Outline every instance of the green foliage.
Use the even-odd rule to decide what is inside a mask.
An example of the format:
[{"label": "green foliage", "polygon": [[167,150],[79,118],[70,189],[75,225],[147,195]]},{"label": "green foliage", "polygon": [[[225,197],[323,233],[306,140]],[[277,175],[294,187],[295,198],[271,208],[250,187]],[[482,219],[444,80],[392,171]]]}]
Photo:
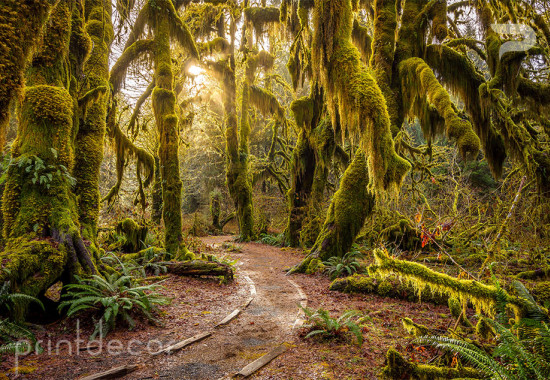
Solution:
[{"label": "green foliage", "polygon": [[321,308],[316,311],[307,307],[300,306],[307,318],[308,322],[306,326],[310,331],[304,338],[310,338],[314,336],[322,336],[329,339],[340,339],[344,337],[347,332],[351,332],[355,337],[359,345],[361,345],[363,341],[363,336],[359,324],[354,320],[361,314],[357,311],[352,310],[344,312],[341,316],[335,318],[331,317],[328,311]]},{"label": "green foliage", "polygon": [[[76,180],[70,173],[66,166],[62,165],[46,165],[43,159],[37,156],[30,156],[26,155],[9,161],[7,166],[14,165],[20,168],[24,168],[26,174],[30,176],[33,185],[42,186],[49,190],[52,182],[57,179],[67,183],[71,186],[76,185]],[[7,178],[7,169],[6,167],[1,178],[0,176],[0,183],[4,183]],[[55,159],[57,159],[57,150],[51,147],[51,151]]]},{"label": "green foliage", "polygon": [[[511,328],[491,319],[485,320],[497,335],[499,344],[492,354],[469,342],[442,336],[431,336],[419,338],[416,342],[423,345],[432,345],[437,348],[459,354],[464,359],[476,366],[490,379],[508,379],[512,380],[547,379],[547,375],[550,371],[550,330],[547,324],[541,321],[526,319],[522,320],[518,325]],[[515,330],[519,330],[528,328],[529,332],[525,338],[518,338]]]},{"label": "green foliage", "polygon": [[283,246],[285,241],[285,237],[284,234],[273,235],[269,234],[261,234],[259,240],[257,241],[263,244],[274,246],[279,246],[277,247]]},{"label": "green foliage", "polygon": [[[116,326],[117,321],[121,318],[127,323],[130,329],[134,328],[136,323],[130,314],[137,314],[145,316],[150,321],[156,321],[152,314],[157,305],[163,305],[170,303],[168,299],[155,292],[159,287],[159,283],[142,286],[137,286],[132,276],[115,272],[105,278],[95,275],[88,279],[82,279],[77,276],[78,283],[65,286],[67,293],[63,296],[65,300],[58,305],[60,310],[68,307],[67,316],[71,316],[83,311],[99,311],[102,315],[100,321],[96,324],[92,339],[99,333],[104,336]],[[106,325],[103,327],[103,320]]]},{"label": "green foliage", "polygon": [[8,315],[13,317],[17,312],[17,309],[25,309],[31,303],[36,303],[43,309],[45,309],[41,301],[34,297],[25,294],[19,293],[15,293],[11,292],[10,281],[6,281],[0,288],[0,313],[5,313]]},{"label": "green foliage", "polygon": [[361,267],[359,260],[363,258],[364,254],[357,250],[355,250],[347,253],[342,257],[335,256],[324,262],[325,270],[329,275],[332,281],[333,280],[338,277],[349,276],[360,271]]},{"label": "green foliage", "polygon": [[34,347],[41,348],[36,345],[36,338],[32,332],[25,327],[5,319],[0,320],[0,356],[6,354],[13,354],[27,352]]}]

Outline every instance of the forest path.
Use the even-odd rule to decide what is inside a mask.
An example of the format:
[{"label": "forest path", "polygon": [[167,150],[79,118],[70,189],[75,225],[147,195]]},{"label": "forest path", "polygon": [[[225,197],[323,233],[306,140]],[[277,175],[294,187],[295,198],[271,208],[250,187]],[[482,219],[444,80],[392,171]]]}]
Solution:
[{"label": "forest path", "polygon": [[[299,303],[305,304],[305,295],[301,288],[284,273],[284,269],[300,261],[300,257],[286,255],[278,248],[256,243],[238,243],[242,251],[229,253],[232,259],[239,259],[235,278],[240,285],[248,289],[240,305],[245,305],[250,297],[254,298],[247,307],[234,319],[227,324],[214,329],[211,336],[176,353],[154,360],[155,376],[148,376],[138,372],[125,378],[144,379],[158,378],[163,379],[204,379],[213,380],[221,378],[228,378],[250,363],[285,343],[293,342],[293,329],[300,316]],[[201,238],[205,244],[213,246],[218,250],[224,243],[233,241],[231,236],[219,236]],[[205,331],[196,331],[197,335]]]}]

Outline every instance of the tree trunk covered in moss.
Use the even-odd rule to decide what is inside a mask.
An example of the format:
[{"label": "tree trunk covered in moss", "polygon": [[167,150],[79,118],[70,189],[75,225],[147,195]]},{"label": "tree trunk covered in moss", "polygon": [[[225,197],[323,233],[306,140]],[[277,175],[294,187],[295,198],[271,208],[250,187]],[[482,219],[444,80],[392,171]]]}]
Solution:
[{"label": "tree trunk covered in moss", "polygon": [[307,212],[308,201],[312,189],[316,165],[315,152],[308,139],[305,135],[307,131],[301,130],[293,153],[291,165],[291,186],[288,193],[288,200],[290,209],[286,231],[286,243],[292,247],[300,246],[301,242],[300,235]]},{"label": "tree trunk covered in moss", "polygon": [[369,181],[368,169],[365,155],[361,152],[357,152],[352,162],[345,172],[341,181],[339,190],[334,195],[323,226],[315,244],[306,258],[302,263],[293,268],[291,272],[307,272],[310,265],[316,260],[325,261],[332,257],[341,257],[349,251],[367,216],[371,213],[374,206],[374,194],[368,189]]},{"label": "tree trunk covered in moss", "polygon": [[[252,185],[249,170],[249,137],[250,133],[249,114],[249,99],[250,83],[245,79],[242,91],[241,118],[238,132],[236,129],[236,120],[233,126],[228,125],[226,130],[228,149],[231,155],[228,155],[227,182],[230,193],[235,203],[241,241],[247,241],[254,238],[254,224],[252,194]],[[234,139],[238,136],[237,140]]]},{"label": "tree trunk covered in moss", "polygon": [[4,0],[0,6],[0,40],[2,44],[0,52],[0,151],[4,149],[6,131],[9,119],[9,104],[23,86],[25,69],[30,55],[37,44],[42,33],[42,30],[51,10],[59,0]]},{"label": "tree trunk covered in moss", "polygon": [[155,163],[155,167],[153,188],[152,193],[152,219],[156,224],[160,224],[162,217],[163,202],[162,195],[162,180],[160,172],[160,160],[158,156],[154,156]]},{"label": "tree trunk covered in moss", "polygon": [[[96,240],[100,201],[99,184],[100,167],[103,157],[103,147],[106,128],[109,76],[109,61],[110,47],[114,37],[111,0],[85,0],[85,13],[86,29],[93,42],[93,49],[85,66],[86,78],[84,88],[81,120],[75,142],[75,161],[74,176],[77,181],[75,191],[79,196],[79,216],[83,237],[91,241]],[[87,95],[94,99],[86,99]]]},{"label": "tree trunk covered in moss", "polygon": [[[173,256],[178,254],[179,247],[183,239],[182,233],[181,202],[182,183],[180,177],[178,153],[179,139],[178,118],[175,112],[176,97],[173,88],[173,79],[170,42],[170,22],[160,10],[154,10],[154,23],[155,27],[154,34],[155,48],[154,57],[156,86],[152,94],[152,101],[156,124],[159,131],[160,140],[159,151],[159,159],[162,182],[163,210],[163,217],[165,228],[165,247]],[[152,5],[151,9],[155,9]]]},{"label": "tree trunk covered in moss", "polygon": [[76,198],[72,190],[74,178],[70,175],[74,164],[73,136],[76,132],[76,100],[70,93],[74,88],[67,88],[69,83],[74,83],[77,67],[87,55],[90,43],[82,29],[81,8],[75,0],[60,2],[52,13],[42,47],[35,57],[27,73],[27,86],[24,91],[21,107],[18,134],[12,149],[12,163],[8,171],[5,191],[3,196],[4,234],[7,243],[5,251],[0,254],[0,261],[5,271],[0,272],[0,282],[10,279],[14,290],[35,296],[41,296],[56,280],[71,281],[75,274],[97,273],[96,258],[91,256],[81,237]]}]

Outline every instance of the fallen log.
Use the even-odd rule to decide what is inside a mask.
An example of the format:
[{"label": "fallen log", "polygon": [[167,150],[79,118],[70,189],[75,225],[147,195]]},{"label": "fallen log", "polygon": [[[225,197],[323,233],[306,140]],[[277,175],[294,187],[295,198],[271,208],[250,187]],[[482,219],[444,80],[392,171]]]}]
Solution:
[{"label": "fallen log", "polygon": [[226,281],[233,281],[233,269],[229,265],[213,261],[191,260],[193,261],[175,262],[164,262],[160,264],[167,266],[168,272],[174,274],[182,276],[223,276]]}]

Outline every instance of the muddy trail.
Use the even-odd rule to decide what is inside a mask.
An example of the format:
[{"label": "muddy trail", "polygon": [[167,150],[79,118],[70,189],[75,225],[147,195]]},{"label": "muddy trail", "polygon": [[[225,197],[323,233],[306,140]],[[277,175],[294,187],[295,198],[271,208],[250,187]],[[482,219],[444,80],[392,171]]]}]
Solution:
[{"label": "muddy trail", "polygon": [[[211,332],[211,335],[184,348],[170,355],[165,354],[156,356],[137,371],[124,377],[130,379],[213,379],[230,378],[251,363],[265,355],[276,351],[274,355],[285,350],[286,346],[294,340],[296,328],[300,327],[302,314],[298,305],[307,303],[305,292],[289,277],[285,275],[284,269],[290,267],[289,256],[284,254],[279,248],[254,243],[239,244],[240,252],[231,252],[231,258],[239,259],[235,279],[239,285],[238,292],[238,306],[220,322],[233,318],[225,324],[213,327],[208,331],[195,331],[198,334]],[[202,238],[203,242],[217,250],[225,243],[232,242],[232,236]],[[235,316],[237,308],[240,314]]]}]

